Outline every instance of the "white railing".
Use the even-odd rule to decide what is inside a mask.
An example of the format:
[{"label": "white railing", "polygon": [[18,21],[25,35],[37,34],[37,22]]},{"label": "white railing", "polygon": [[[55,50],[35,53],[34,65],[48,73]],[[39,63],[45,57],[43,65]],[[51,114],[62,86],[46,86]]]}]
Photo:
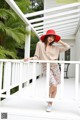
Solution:
[{"label": "white railing", "polygon": [[[60,63],[61,65],[61,85],[60,92],[61,90],[60,95],[60,100],[63,101],[64,99],[63,94],[64,96],[64,64],[67,63],[74,64],[75,66],[75,87],[74,85],[75,89],[75,97],[74,101],[76,102],[80,102],[79,99],[79,84],[80,72],[79,68],[80,66],[80,62],[78,61],[50,61],[36,60],[33,61],[32,59],[30,62],[24,62],[21,60],[0,60],[0,98],[5,98],[10,97],[10,90],[15,87],[18,86],[19,88],[19,92],[23,87],[23,83],[27,83],[28,84],[30,79],[34,79],[32,81],[33,93],[32,97],[35,98],[35,90],[36,80],[36,76],[38,76],[42,74],[41,65],[41,63],[47,63],[47,69],[46,73],[47,71],[46,78],[46,99],[44,100],[49,101],[53,101],[57,99],[55,99],[49,98],[49,77],[50,63]],[[6,94],[3,93],[7,92],[6,93]],[[45,99],[43,98],[42,98],[40,99]],[[68,100],[67,98],[66,101]]]},{"label": "white railing", "polygon": [[33,78],[33,74],[35,78],[40,75],[41,75],[41,71],[40,66],[41,68],[40,64],[36,63],[37,64],[36,69],[37,71],[35,75],[34,72],[35,70],[32,69],[34,68],[33,65],[35,64],[31,63],[26,63],[22,61],[24,60],[0,60],[0,98],[5,98],[10,97],[10,90],[16,87],[18,87],[19,91],[23,88],[23,83],[24,85],[24,86],[29,84],[29,80],[30,80]]},{"label": "white railing", "polygon": [[[46,79],[46,99],[44,100],[49,101],[55,101],[53,100],[57,101],[55,100],[59,101],[63,101],[74,102],[80,103],[79,92],[79,85],[80,71],[79,69],[80,65],[80,61],[48,61],[40,60],[42,61],[38,60],[39,61],[33,61],[35,62],[33,63],[34,65],[33,70],[34,68],[34,74],[36,74],[36,70],[35,67],[36,69],[35,65],[36,67],[36,62],[43,63],[47,63]],[[61,83],[60,87],[61,85],[60,92],[60,98],[59,99],[49,98],[49,78],[50,64],[52,63],[57,63],[61,64]],[[75,80],[74,87],[75,91],[74,89],[74,98],[72,100],[67,98],[68,99],[64,99],[64,93],[65,95],[64,90],[64,71],[65,63],[69,63],[75,65],[75,73],[74,77],[75,75],[74,80]],[[34,75],[33,78],[33,86],[34,90],[33,88],[34,92],[33,91],[34,94],[33,96],[35,97],[35,87],[36,79]],[[32,61],[29,62],[34,62]],[[72,72],[71,70],[70,72]]]}]

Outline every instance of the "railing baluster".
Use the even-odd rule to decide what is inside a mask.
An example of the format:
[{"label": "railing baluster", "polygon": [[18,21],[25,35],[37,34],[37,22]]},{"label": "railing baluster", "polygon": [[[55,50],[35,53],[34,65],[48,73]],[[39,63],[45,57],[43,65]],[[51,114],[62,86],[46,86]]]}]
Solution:
[{"label": "railing baluster", "polygon": [[2,79],[3,67],[3,62],[1,62],[0,65],[0,91],[2,87]]},{"label": "railing baluster", "polygon": [[10,94],[10,87],[11,75],[11,62],[6,62],[4,66],[4,78],[3,82],[4,80],[3,89],[6,89],[7,91],[7,96],[11,95]]},{"label": "railing baluster", "polygon": [[14,67],[15,63],[12,63],[12,80],[11,85],[14,85],[15,73],[15,65]]},{"label": "railing baluster", "polygon": [[[16,82],[18,77],[17,71],[18,73],[17,68],[17,63],[15,63],[15,82],[14,80],[16,86]],[[21,63],[20,62],[20,64],[21,64]],[[21,69],[21,68],[20,67],[20,69]],[[21,73],[20,72],[20,74],[21,74]]]},{"label": "railing baluster", "polygon": [[61,99],[63,99],[64,93],[64,63],[62,63],[61,66]]},{"label": "railing baluster", "polygon": [[79,97],[78,99],[79,93],[78,95],[79,88],[78,90],[79,86],[79,64],[76,64],[75,67],[75,100],[78,101]]},{"label": "railing baluster", "polygon": [[29,63],[26,64],[27,70],[26,68],[26,73],[27,79],[26,77],[27,81],[27,86],[29,83]]},{"label": "railing baluster", "polygon": [[[0,62],[0,97],[1,95],[2,83],[2,79],[3,67],[3,62]],[[0,99],[1,101],[1,97]]]},{"label": "railing baluster", "polygon": [[20,75],[19,88],[19,92],[22,88],[22,83],[23,75],[22,77],[23,73],[23,63],[20,63]]},{"label": "railing baluster", "polygon": [[49,98],[49,83],[50,71],[50,63],[47,63],[47,67],[46,70],[47,68],[46,73],[46,97]]},{"label": "railing baluster", "polygon": [[17,76],[18,76],[16,81],[17,85],[19,83],[19,79],[20,73],[19,74],[20,70],[20,63],[17,63]]},{"label": "railing baluster", "polygon": [[15,85],[16,85],[18,78],[18,63],[16,63],[16,74]]},{"label": "railing baluster", "polygon": [[34,98],[35,95],[35,90],[36,78],[36,63],[33,63],[33,77],[32,84],[33,88],[32,91],[33,89],[32,94]]}]

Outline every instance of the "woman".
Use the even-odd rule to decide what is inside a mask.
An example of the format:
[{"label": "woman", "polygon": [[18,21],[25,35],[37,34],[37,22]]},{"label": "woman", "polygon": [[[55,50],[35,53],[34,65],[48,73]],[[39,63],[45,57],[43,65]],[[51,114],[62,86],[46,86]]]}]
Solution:
[{"label": "woman", "polygon": [[[58,35],[57,35],[55,31],[51,29],[47,31],[46,34],[42,35],[40,38],[41,41],[38,42],[36,48],[35,54],[34,57],[32,57],[24,59],[24,61],[31,60],[37,60],[35,59],[42,60],[57,60],[59,56],[60,53],[65,51],[71,48],[70,47],[67,43],[66,43],[60,40],[62,38]],[[49,91],[49,97],[54,98],[55,98],[57,91],[57,86],[60,82],[60,76],[61,78],[60,73],[60,72],[58,64],[54,63],[50,65],[50,75],[49,86],[50,84]],[[52,110],[52,102],[48,102],[48,105],[46,111],[49,112]],[[53,44],[54,42],[58,42],[57,43],[62,45],[62,47],[54,46]],[[43,63],[43,71],[46,71],[46,65],[47,64]]]}]

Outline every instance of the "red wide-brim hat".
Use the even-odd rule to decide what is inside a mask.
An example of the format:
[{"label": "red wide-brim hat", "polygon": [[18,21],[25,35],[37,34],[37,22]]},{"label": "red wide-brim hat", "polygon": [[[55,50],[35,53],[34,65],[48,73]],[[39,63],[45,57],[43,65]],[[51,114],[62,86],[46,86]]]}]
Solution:
[{"label": "red wide-brim hat", "polygon": [[49,35],[51,35],[55,36],[54,42],[58,42],[61,38],[60,36],[56,34],[55,30],[50,29],[50,30],[47,31],[46,34],[42,35],[40,38],[41,41],[44,41],[45,37]]}]

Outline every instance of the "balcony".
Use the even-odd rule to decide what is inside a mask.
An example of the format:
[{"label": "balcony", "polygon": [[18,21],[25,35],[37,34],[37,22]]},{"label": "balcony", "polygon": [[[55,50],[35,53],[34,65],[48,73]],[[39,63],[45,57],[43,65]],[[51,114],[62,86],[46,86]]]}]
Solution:
[{"label": "balcony", "polygon": [[[52,119],[61,120],[59,119],[63,120],[67,119],[68,120],[80,120],[80,93],[79,95],[80,87],[80,82],[79,78],[80,74],[79,67],[80,62],[70,61],[31,61],[27,63],[22,62],[24,61],[18,60],[0,60],[0,98],[6,98],[1,101],[0,102],[0,112],[3,113],[7,113],[8,115],[8,120],[18,119],[22,120],[20,119],[27,120],[25,119],[33,120],[35,119],[44,120]],[[51,98],[48,97],[49,87],[49,77],[48,75],[49,71],[50,63],[60,63],[61,65],[61,83],[62,84],[58,85],[58,90],[57,95],[55,99]],[[74,78],[64,79],[64,63],[68,63],[76,65],[75,66],[75,76]],[[47,113],[46,111],[47,101],[52,101],[54,102],[53,106],[53,110],[51,113]],[[46,76],[43,75],[41,64],[41,63],[45,62],[47,63],[47,67]],[[11,93],[11,89],[16,88],[14,87],[18,87],[18,91],[13,94]]]},{"label": "balcony", "polygon": [[[78,61],[31,61],[29,63],[25,63],[21,60],[6,60],[2,59],[4,60],[0,60],[0,111],[2,116],[3,113],[7,113],[7,119],[10,120],[18,120],[16,119],[23,120],[50,120],[80,120],[80,93],[79,95],[80,87],[80,62]],[[79,51],[79,39],[80,41],[79,35],[80,35],[78,31],[79,31],[80,19],[80,3],[76,3],[52,8],[40,11],[34,13],[24,14],[17,5],[14,0],[5,0],[15,12],[23,21],[26,25],[28,30],[30,31],[32,29],[38,38],[48,29],[54,28],[57,32],[57,33],[61,35],[62,39],[68,39],[72,44],[74,39],[75,39],[76,45],[75,52],[76,50],[75,57],[77,53],[78,60],[79,60],[79,56],[77,51]],[[50,63],[59,63],[61,68],[61,83],[58,87],[58,90],[57,95],[55,99],[49,98],[49,73]],[[66,80],[64,76],[65,63],[71,64],[69,66],[73,65],[74,63],[74,68],[75,72],[74,73],[74,77],[70,77]],[[25,52],[25,57],[29,56],[30,46],[30,34],[29,34],[26,39]],[[53,107],[53,111],[49,113],[45,112],[47,101],[52,101],[54,102]],[[47,63],[47,67],[46,78],[43,74],[42,70],[41,63],[43,63],[45,62]],[[40,15],[43,17],[32,19],[36,16]],[[70,69],[68,73],[70,74],[72,73],[72,69]],[[13,93],[14,89],[17,89],[15,93]],[[2,120],[3,118],[0,116],[0,117]],[[74,55],[74,50],[73,53]]]}]

